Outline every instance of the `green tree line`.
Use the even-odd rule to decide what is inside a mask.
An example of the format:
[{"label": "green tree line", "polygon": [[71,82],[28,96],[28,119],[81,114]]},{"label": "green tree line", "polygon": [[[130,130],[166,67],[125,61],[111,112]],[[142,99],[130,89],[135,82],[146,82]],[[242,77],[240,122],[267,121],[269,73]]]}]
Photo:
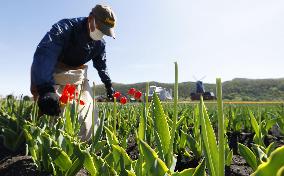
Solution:
[{"label": "green tree line", "polygon": [[[278,79],[251,79],[237,78],[230,81],[223,82],[223,99],[227,100],[248,101],[284,101],[284,78]],[[182,100],[190,100],[190,93],[196,91],[196,82],[183,82],[179,84],[179,98]],[[125,84],[117,83],[113,83],[114,89],[121,92],[121,93],[126,95],[128,90],[132,87],[141,91],[145,93],[146,82],[141,82],[143,83]],[[174,85],[173,83],[169,83],[149,82],[149,85],[153,85],[162,87],[173,90]],[[205,91],[214,92],[212,93],[216,94],[216,85],[212,84],[204,83]],[[97,95],[105,95],[104,85],[97,85],[95,91]]]}]

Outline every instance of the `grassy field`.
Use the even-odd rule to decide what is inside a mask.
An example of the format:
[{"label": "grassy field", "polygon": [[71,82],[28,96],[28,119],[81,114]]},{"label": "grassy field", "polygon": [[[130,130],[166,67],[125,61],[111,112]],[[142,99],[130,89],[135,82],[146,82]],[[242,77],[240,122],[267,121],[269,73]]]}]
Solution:
[{"label": "grassy field", "polygon": [[[178,102],[175,106],[175,102],[160,102],[158,96],[148,103],[128,103],[124,105],[117,103],[97,103],[101,123],[92,139],[87,144],[77,137],[80,127],[76,119],[76,114],[64,112],[60,118],[45,116],[37,117],[37,106],[31,101],[6,100],[1,102],[0,120],[2,144],[9,151],[21,151],[26,143],[30,163],[35,163],[34,171],[40,171],[40,173],[52,173],[56,175],[73,175],[83,169],[92,176],[98,174],[107,175],[128,173],[134,175],[165,175],[184,175],[206,172],[211,175],[216,175],[219,166],[215,168],[216,161],[220,161],[211,149],[220,150],[219,125],[219,115],[218,102]],[[248,175],[259,170],[259,166],[267,162],[272,155],[279,158],[277,151],[283,148],[284,120],[283,116],[284,110],[283,102],[224,102],[222,111],[224,118],[223,130],[224,136],[222,145],[224,151],[223,170],[225,175]],[[1,173],[10,173],[8,166]],[[216,157],[214,162],[208,159]],[[172,142],[172,132],[175,137]],[[25,169],[24,165],[19,169]],[[255,158],[252,162],[250,157]]]}]

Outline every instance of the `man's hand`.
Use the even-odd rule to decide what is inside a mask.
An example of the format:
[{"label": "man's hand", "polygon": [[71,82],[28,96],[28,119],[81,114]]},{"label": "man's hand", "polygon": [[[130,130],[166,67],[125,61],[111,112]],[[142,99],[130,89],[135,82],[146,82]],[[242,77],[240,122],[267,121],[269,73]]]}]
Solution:
[{"label": "man's hand", "polygon": [[60,108],[59,97],[55,92],[52,86],[51,87],[47,87],[41,88],[39,90],[39,95],[38,102],[39,110],[44,114],[54,116],[59,116],[59,115],[61,112]]},{"label": "man's hand", "polygon": [[110,101],[113,101],[113,95],[115,91],[113,91],[115,90],[111,87],[107,89],[107,96]]}]

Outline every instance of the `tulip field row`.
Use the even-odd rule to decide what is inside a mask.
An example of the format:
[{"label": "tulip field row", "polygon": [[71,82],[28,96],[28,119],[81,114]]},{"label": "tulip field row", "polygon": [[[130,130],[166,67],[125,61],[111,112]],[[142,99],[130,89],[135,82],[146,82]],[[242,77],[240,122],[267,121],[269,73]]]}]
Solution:
[{"label": "tulip field row", "polygon": [[82,168],[90,175],[117,175],[142,176],[146,175],[161,176],[167,175],[178,176],[201,176],[208,175],[213,176],[236,175],[242,175],[240,170],[234,171],[233,166],[237,165],[233,162],[236,157],[242,158],[245,162],[243,166],[248,169],[247,175],[251,174],[259,176],[275,175],[280,176],[284,174],[284,103],[274,104],[224,104],[222,100],[222,87],[220,78],[216,80],[217,96],[216,103],[205,103],[202,98],[199,103],[178,103],[178,68],[175,62],[175,79],[174,98],[173,102],[160,102],[158,95],[154,93],[152,100],[148,103],[148,84],[144,95],[138,92],[135,96],[134,89],[129,90],[136,100],[142,97],[145,101],[134,103],[126,103],[125,100],[105,103],[98,103],[89,110],[97,107],[100,121],[97,125],[93,124],[93,135],[89,141],[81,141],[78,135],[80,131],[81,124],[78,120],[78,104],[79,100],[65,101],[65,110],[59,118],[44,115],[39,117],[36,102],[8,99],[1,102],[0,117],[0,133],[5,147],[12,151],[16,151],[26,143],[26,155],[30,155],[38,170],[55,175],[76,175]]}]

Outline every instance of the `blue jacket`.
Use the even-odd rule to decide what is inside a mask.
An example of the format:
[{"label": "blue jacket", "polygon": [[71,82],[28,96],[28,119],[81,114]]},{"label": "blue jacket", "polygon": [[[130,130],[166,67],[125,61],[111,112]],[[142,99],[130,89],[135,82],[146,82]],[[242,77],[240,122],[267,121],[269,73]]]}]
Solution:
[{"label": "blue jacket", "polygon": [[86,63],[91,60],[93,61],[93,65],[97,70],[102,82],[104,83],[106,87],[111,87],[111,80],[108,74],[107,69],[106,62],[105,41],[94,41],[89,37],[87,22],[88,20],[86,16],[81,18],[65,19],[61,20],[52,26],[51,30],[45,35],[37,47],[36,52],[35,50],[31,71],[31,84],[37,87],[44,86],[50,86],[55,84],[53,77],[53,73],[58,60],[66,65],[75,67]]}]

